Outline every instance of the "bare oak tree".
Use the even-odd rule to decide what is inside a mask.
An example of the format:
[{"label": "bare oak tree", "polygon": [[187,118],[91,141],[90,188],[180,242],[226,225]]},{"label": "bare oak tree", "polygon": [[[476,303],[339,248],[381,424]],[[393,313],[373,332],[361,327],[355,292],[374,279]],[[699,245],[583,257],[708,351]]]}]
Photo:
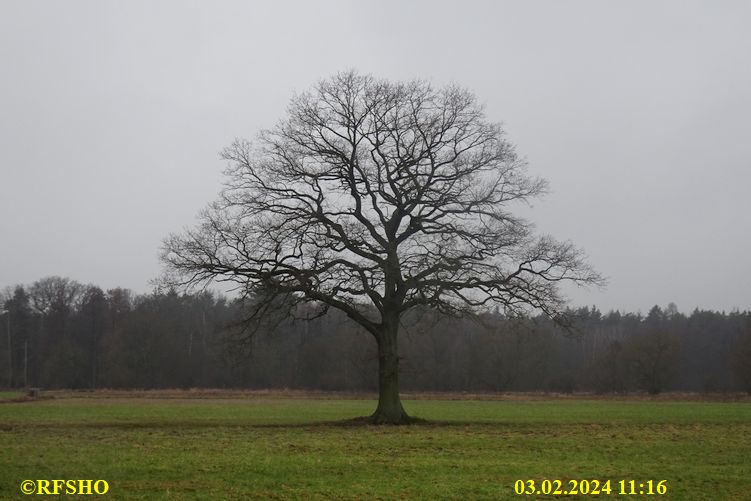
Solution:
[{"label": "bare oak tree", "polygon": [[525,162],[518,157],[498,124],[488,122],[473,93],[453,85],[436,90],[424,81],[393,83],[347,71],[319,83],[315,88],[292,99],[285,119],[272,129],[261,132],[256,141],[237,140],[222,153],[229,163],[226,186],[218,200],[202,213],[199,227],[166,238],[162,257],[169,271],[185,286],[215,280],[235,282],[245,295],[255,298],[253,316],[263,315],[274,304],[312,303],[320,312],[336,307],[371,333],[377,342],[379,362],[379,403],[371,419],[378,423],[400,423],[410,421],[399,400],[397,339],[402,314],[414,307],[430,307],[449,314],[460,314],[501,304],[505,311],[539,310],[554,318],[564,305],[557,285],[564,280],[586,285],[601,280],[571,243],[533,236],[531,224],[510,212],[511,206],[542,194],[547,186],[543,180],[527,176]]}]

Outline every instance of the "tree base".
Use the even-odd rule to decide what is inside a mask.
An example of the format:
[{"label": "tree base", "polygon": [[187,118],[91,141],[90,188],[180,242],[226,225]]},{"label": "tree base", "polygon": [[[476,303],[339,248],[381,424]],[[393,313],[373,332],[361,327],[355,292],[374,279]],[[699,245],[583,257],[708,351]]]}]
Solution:
[{"label": "tree base", "polygon": [[376,417],[375,415],[357,417],[336,422],[335,425],[349,427],[365,427],[377,425],[378,426],[397,426],[410,425],[414,426],[421,425],[434,426],[442,423],[427,420],[422,418],[412,417],[405,414],[401,419],[397,421],[389,419],[385,420],[380,417]]},{"label": "tree base", "polygon": [[411,424],[415,422],[415,419],[406,414],[406,413],[400,404],[397,409],[390,409],[384,410],[380,407],[370,416],[366,419],[372,424],[378,424],[401,425]]}]

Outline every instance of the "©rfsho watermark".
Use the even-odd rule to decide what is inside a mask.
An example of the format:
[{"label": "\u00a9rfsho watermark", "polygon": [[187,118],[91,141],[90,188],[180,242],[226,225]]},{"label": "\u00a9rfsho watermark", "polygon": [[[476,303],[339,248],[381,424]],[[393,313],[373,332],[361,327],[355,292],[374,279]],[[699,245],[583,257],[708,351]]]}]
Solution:
[{"label": "\u00a9rfsho watermark", "polygon": [[103,495],[108,493],[109,489],[109,483],[105,480],[80,479],[72,480],[54,479],[50,480],[44,479],[39,479],[35,480],[24,480],[20,485],[20,489],[23,494],[30,495]]}]

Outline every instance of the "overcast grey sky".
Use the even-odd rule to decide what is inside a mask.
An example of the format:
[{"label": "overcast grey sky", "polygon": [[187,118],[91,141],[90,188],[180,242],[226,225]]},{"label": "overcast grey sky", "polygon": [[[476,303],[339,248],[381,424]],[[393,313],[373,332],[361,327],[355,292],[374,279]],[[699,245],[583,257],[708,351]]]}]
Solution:
[{"label": "overcast grey sky", "polygon": [[751,2],[631,1],[486,1],[273,2],[97,1],[36,2],[3,0],[0,11],[0,288],[57,274],[107,288],[122,286],[144,293],[160,271],[157,252],[165,235],[189,225],[219,190],[224,166],[217,153],[236,137],[250,138],[282,117],[289,97],[338,71],[351,68],[395,81],[421,77],[439,86],[453,81],[474,91],[485,105],[489,119],[503,122],[509,138],[528,159],[532,173],[549,179],[553,191],[528,213],[542,231],[573,241],[588,253],[591,263],[611,281],[606,290],[569,290],[573,304],[645,312],[653,305],[675,302],[679,308],[751,309],[751,63]]}]

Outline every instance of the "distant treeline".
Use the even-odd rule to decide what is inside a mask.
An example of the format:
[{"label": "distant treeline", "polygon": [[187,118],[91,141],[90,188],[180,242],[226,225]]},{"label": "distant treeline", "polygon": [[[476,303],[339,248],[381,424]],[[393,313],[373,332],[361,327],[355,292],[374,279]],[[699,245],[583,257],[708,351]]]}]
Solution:
[{"label": "distant treeline", "polygon": [[[208,292],[181,294],[171,291],[141,295],[119,288],[106,291],[65,278],[47,277],[32,284],[8,289],[0,298],[5,313],[0,319],[0,386],[59,388],[145,388],[208,387],[287,388],[337,390],[376,390],[377,376],[376,346],[372,337],[341,314],[333,311],[311,321],[284,319],[273,331],[260,329],[251,336],[238,325],[244,311],[243,303]],[[653,307],[647,315],[613,312],[603,314],[594,307],[571,310],[574,328],[566,331],[546,318],[507,318],[500,314],[488,314],[476,319],[453,319],[428,311],[404,317],[400,337],[403,389],[418,391],[544,391],[573,392],[751,391],[751,313],[699,311],[684,316],[672,303],[665,308]]]}]

